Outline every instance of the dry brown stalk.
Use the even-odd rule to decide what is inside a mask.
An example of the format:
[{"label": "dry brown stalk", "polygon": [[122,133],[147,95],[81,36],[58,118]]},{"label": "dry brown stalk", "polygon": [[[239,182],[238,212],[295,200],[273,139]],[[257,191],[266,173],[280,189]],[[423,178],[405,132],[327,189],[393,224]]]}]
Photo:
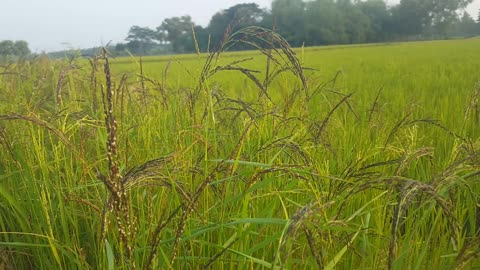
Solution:
[{"label": "dry brown stalk", "polygon": [[106,87],[105,92],[102,86],[104,111],[105,117],[105,125],[107,132],[107,155],[109,171],[109,176],[102,180],[109,191],[111,196],[104,208],[102,220],[102,240],[105,238],[108,225],[107,215],[109,211],[113,211],[115,217],[119,235],[125,252],[126,259],[132,269],[135,269],[134,250],[134,241],[136,233],[136,223],[135,219],[131,217],[131,207],[126,189],[119,168],[118,159],[117,136],[117,124],[114,112],[114,89],[112,86],[112,78],[109,60],[105,48],[103,52],[105,80],[106,80]]}]

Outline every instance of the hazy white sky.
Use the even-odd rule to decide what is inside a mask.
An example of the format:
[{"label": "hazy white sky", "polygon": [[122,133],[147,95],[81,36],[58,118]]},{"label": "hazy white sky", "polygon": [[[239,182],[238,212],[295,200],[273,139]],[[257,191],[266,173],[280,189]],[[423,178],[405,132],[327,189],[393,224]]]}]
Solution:
[{"label": "hazy white sky", "polygon": [[[26,40],[30,45],[31,50],[37,52],[58,50],[70,48],[83,48],[103,45],[110,41],[116,43],[124,40],[130,27],[134,25],[156,27],[166,18],[184,15],[191,15],[195,23],[205,26],[214,13],[239,3],[254,2],[265,8],[270,8],[271,0],[122,0],[0,0],[1,4],[0,19],[0,40]],[[467,9],[476,19],[480,6],[480,0],[474,0],[473,4]]]}]

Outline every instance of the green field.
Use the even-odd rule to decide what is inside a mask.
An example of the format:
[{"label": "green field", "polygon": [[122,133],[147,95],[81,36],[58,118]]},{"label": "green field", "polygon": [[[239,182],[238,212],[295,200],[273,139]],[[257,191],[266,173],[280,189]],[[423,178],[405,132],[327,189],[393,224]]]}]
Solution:
[{"label": "green field", "polygon": [[417,269],[476,269],[480,267],[480,38],[462,40],[301,48],[292,51],[283,45],[272,50],[225,53],[136,58],[110,58],[106,69],[106,58],[51,60],[43,57],[2,65],[0,69],[0,269]]}]

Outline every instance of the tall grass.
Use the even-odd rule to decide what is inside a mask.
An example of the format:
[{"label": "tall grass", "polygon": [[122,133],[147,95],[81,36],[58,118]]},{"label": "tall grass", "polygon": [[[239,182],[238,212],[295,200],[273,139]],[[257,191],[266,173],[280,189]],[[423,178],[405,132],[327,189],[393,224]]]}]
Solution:
[{"label": "tall grass", "polygon": [[[89,62],[80,58],[56,61],[41,57],[2,66],[0,72],[0,268],[9,269],[244,269],[468,269],[479,267],[479,164],[479,112],[478,55],[472,53],[479,40],[394,44],[383,46],[294,50],[277,34],[261,28],[248,28],[235,33],[228,33],[215,52],[174,58],[112,59],[106,50]],[[239,43],[250,44],[256,52],[226,53],[229,47]]]}]

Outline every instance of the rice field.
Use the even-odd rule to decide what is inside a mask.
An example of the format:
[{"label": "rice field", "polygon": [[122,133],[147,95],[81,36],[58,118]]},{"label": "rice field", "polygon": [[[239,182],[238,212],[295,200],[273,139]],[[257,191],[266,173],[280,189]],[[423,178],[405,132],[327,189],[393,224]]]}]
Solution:
[{"label": "rice field", "polygon": [[[78,57],[53,60],[43,57],[1,65],[0,70],[0,269],[480,269],[480,52],[480,39],[303,48],[291,49],[279,36],[245,30],[245,34],[258,49],[250,51],[154,57],[113,58],[106,51],[90,59]],[[233,37],[224,43],[222,49],[243,39]]]}]

